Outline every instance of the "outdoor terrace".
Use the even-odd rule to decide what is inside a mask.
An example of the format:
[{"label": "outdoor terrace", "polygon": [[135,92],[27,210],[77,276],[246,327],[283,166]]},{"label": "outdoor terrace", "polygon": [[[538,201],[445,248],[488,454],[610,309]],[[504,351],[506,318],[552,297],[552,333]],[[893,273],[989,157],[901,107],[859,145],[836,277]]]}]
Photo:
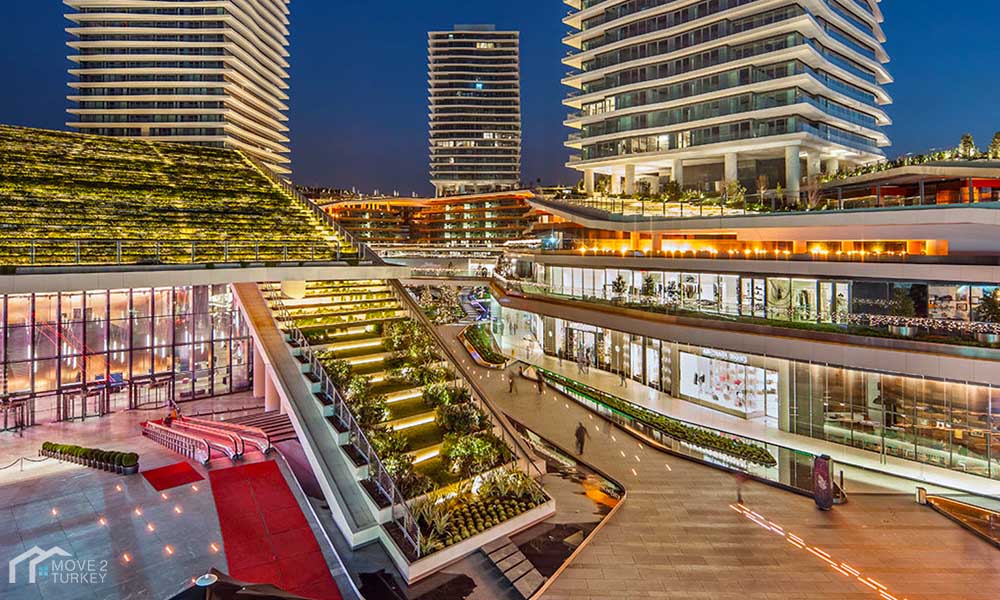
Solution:
[{"label": "outdoor terrace", "polygon": [[235,150],[114,138],[0,125],[0,198],[6,211],[0,216],[0,266],[51,265],[183,264],[352,260],[360,258],[360,248],[324,214],[259,165]]}]

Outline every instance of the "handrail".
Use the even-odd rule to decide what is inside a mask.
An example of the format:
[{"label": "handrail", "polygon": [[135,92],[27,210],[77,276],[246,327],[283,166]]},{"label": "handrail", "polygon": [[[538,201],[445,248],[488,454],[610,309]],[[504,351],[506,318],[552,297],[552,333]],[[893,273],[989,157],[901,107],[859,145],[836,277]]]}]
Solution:
[{"label": "handrail", "polygon": [[242,440],[229,433],[217,431],[210,428],[189,423],[186,423],[179,419],[172,422],[170,428],[175,429],[187,430],[213,436],[220,438],[224,437],[229,439],[231,447],[219,442],[209,437],[204,438],[207,443],[212,447],[222,452],[231,460],[235,460],[244,454],[245,447]]},{"label": "handrail", "polygon": [[221,421],[215,421],[193,417],[181,416],[179,420],[194,423],[209,428],[221,429],[235,434],[239,437],[244,440],[244,447],[247,440],[260,449],[262,453],[267,453],[272,447],[269,435],[262,428],[235,423],[229,423]]},{"label": "handrail", "polygon": [[316,353],[311,347],[306,337],[296,325],[282,300],[280,291],[269,287],[261,290],[281,327],[285,330],[294,346],[301,351],[301,357],[308,362],[311,371],[319,380],[320,392],[330,403],[334,416],[344,429],[348,431],[350,441],[368,462],[369,480],[373,482],[392,508],[391,518],[400,528],[406,541],[410,544],[414,555],[420,557],[420,533],[418,524],[409,507],[405,496],[401,493],[359,424],[349,406],[326,372]]},{"label": "handrail", "polygon": [[[502,437],[526,463],[526,470],[534,472],[536,476],[540,477],[545,474],[538,468],[536,463],[537,457],[520,435],[514,433],[514,429],[505,415],[494,407],[483,390],[472,378],[467,376],[464,372],[459,372],[460,379],[470,390],[473,401],[477,401],[481,408],[485,409],[499,429]],[[429,332],[436,345],[445,355],[450,362],[458,369],[461,363],[460,359],[447,344],[442,336],[403,285],[397,280],[389,280],[391,285],[402,303],[408,310],[413,318],[417,319]]]},{"label": "handrail", "polygon": [[211,447],[205,439],[166,427],[158,423],[148,422],[143,424],[142,434],[165,447],[204,464],[208,463],[211,457]]},{"label": "handrail", "polygon": [[0,246],[7,254],[2,263],[14,266],[115,265],[139,265],[166,266],[182,264],[206,264],[210,263],[233,264],[249,262],[342,262],[341,249],[327,242],[297,239],[238,239],[216,240],[184,238],[153,239],[137,238],[83,238],[51,237],[41,238],[8,236],[0,239]]},{"label": "handrail", "polygon": [[357,249],[360,260],[367,260],[376,265],[385,265],[384,261],[366,245],[361,242],[328,213],[311,200],[302,194],[285,180],[276,174],[271,169],[256,158],[241,152],[239,153],[256,167],[264,176],[290,196],[311,210],[319,219],[336,232],[353,247]]}]

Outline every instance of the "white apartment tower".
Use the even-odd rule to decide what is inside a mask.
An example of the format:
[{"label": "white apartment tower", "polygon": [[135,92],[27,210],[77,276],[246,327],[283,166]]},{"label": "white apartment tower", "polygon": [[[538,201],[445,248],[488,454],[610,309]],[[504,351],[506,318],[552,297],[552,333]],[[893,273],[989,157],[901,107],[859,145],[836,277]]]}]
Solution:
[{"label": "white apartment tower", "polygon": [[496,31],[492,25],[456,25],[453,31],[429,32],[429,98],[430,178],[438,196],[514,189],[520,185],[521,121],[520,114],[519,33],[512,31]]},{"label": "white apartment tower", "polygon": [[882,148],[891,143],[882,128],[892,123],[882,107],[892,102],[883,85],[890,83],[878,0],[563,0],[573,9],[563,22],[574,30],[563,40],[572,50],[563,62],[573,70],[562,81],[573,89],[564,103],[573,109],[565,124],[575,129],[566,145],[579,151],[566,165],[583,172],[585,189],[592,194],[598,174],[611,193],[657,192],[670,177],[688,187],[711,189],[726,181],[739,180],[752,191],[758,174],[767,175],[772,188],[780,184],[791,194],[798,194],[804,177],[883,159]]},{"label": "white apartment tower", "polygon": [[253,156],[280,174],[289,174],[287,111],[288,0],[63,0],[75,12],[65,15],[74,24],[66,29],[73,39],[67,44],[74,49],[70,101],[76,105],[67,111],[74,117],[67,125],[82,132],[116,136],[134,136],[157,140],[233,147]]}]

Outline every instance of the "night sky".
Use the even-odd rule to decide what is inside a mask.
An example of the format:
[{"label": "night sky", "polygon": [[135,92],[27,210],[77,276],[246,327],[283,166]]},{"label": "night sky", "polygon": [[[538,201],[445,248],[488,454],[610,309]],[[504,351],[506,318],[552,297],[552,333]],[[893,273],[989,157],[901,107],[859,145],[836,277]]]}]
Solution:
[{"label": "night sky", "polygon": [[[523,179],[549,183],[574,182],[573,174],[562,166],[569,152],[562,144],[567,131],[561,124],[568,109],[560,103],[567,89],[558,82],[567,69],[559,62],[567,49],[560,41],[567,29],[560,21],[569,8],[559,0],[381,0],[292,0],[291,5],[291,129],[293,167],[297,183],[428,194],[427,169],[426,31],[452,28],[455,23],[495,23],[499,28],[521,30],[522,97],[524,138]],[[887,0],[882,3],[894,84],[887,87],[895,102],[888,110],[895,123],[888,132],[895,145],[886,152],[891,156],[956,145],[961,133],[971,131],[982,148],[1000,128],[1000,103],[993,83],[1000,47],[995,28],[1000,19],[1000,3],[990,0],[959,0],[945,4],[940,0]],[[0,97],[0,123],[64,129],[69,60],[63,14],[68,8],[57,0],[4,1],[8,24],[0,40],[0,65],[6,81]]]}]

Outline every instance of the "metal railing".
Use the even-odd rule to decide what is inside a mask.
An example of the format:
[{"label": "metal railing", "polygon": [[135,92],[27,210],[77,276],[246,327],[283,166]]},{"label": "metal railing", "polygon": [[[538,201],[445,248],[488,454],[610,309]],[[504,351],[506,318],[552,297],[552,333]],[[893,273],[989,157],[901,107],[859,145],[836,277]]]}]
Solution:
[{"label": "metal railing", "polygon": [[241,152],[244,157],[249,161],[267,178],[275,185],[295,200],[313,212],[315,216],[339,235],[345,241],[358,251],[359,260],[372,264],[380,265],[385,264],[378,255],[366,245],[361,242],[328,213],[314,202],[302,194],[290,184],[257,159]]},{"label": "metal railing", "polygon": [[148,437],[153,441],[175,452],[204,464],[208,463],[211,457],[211,451],[209,443],[204,439],[185,433],[173,430],[157,423],[148,422],[143,425],[142,435]]},{"label": "metal railing", "polygon": [[[460,372],[458,379],[464,388],[468,389],[473,402],[489,416],[494,424],[494,429],[513,451],[516,457],[524,462],[526,470],[535,477],[545,475],[536,464],[537,457],[521,436],[517,433],[504,414],[494,407],[480,386],[471,378]],[[428,330],[437,348],[450,363],[458,370],[462,358],[457,356],[403,285],[397,280],[389,280],[401,303],[415,320]]]},{"label": "metal railing", "polygon": [[214,263],[307,262],[342,261],[341,249],[325,242],[297,240],[208,240],[174,239],[153,240],[145,239],[53,238],[28,238],[6,237],[0,240],[0,264],[12,266],[111,265],[184,265]]},{"label": "metal railing", "polygon": [[981,334],[1000,335],[1000,323],[924,317],[907,317],[854,312],[844,310],[818,311],[812,308],[788,306],[772,306],[756,302],[720,302],[699,300],[700,292],[693,297],[682,299],[679,292],[667,292],[644,296],[632,287],[621,295],[606,289],[587,289],[558,287],[539,282],[512,280],[495,273],[492,282],[503,289],[524,294],[591,302],[664,314],[680,316],[732,319],[765,319],[771,321],[770,325],[781,327],[785,323],[807,323],[846,327],[855,326],[887,330],[891,327],[909,327],[973,337]]},{"label": "metal railing", "polygon": [[420,533],[418,524],[409,507],[406,498],[399,490],[394,480],[378,456],[347,403],[326,372],[316,352],[311,347],[306,337],[296,325],[293,318],[281,299],[281,292],[272,288],[262,289],[280,325],[288,334],[294,346],[300,350],[300,355],[309,366],[310,371],[318,380],[321,395],[328,401],[334,417],[349,434],[350,442],[360,453],[368,463],[369,480],[372,481],[391,507],[391,518],[399,527],[405,539],[410,545],[415,556],[420,557]]}]

